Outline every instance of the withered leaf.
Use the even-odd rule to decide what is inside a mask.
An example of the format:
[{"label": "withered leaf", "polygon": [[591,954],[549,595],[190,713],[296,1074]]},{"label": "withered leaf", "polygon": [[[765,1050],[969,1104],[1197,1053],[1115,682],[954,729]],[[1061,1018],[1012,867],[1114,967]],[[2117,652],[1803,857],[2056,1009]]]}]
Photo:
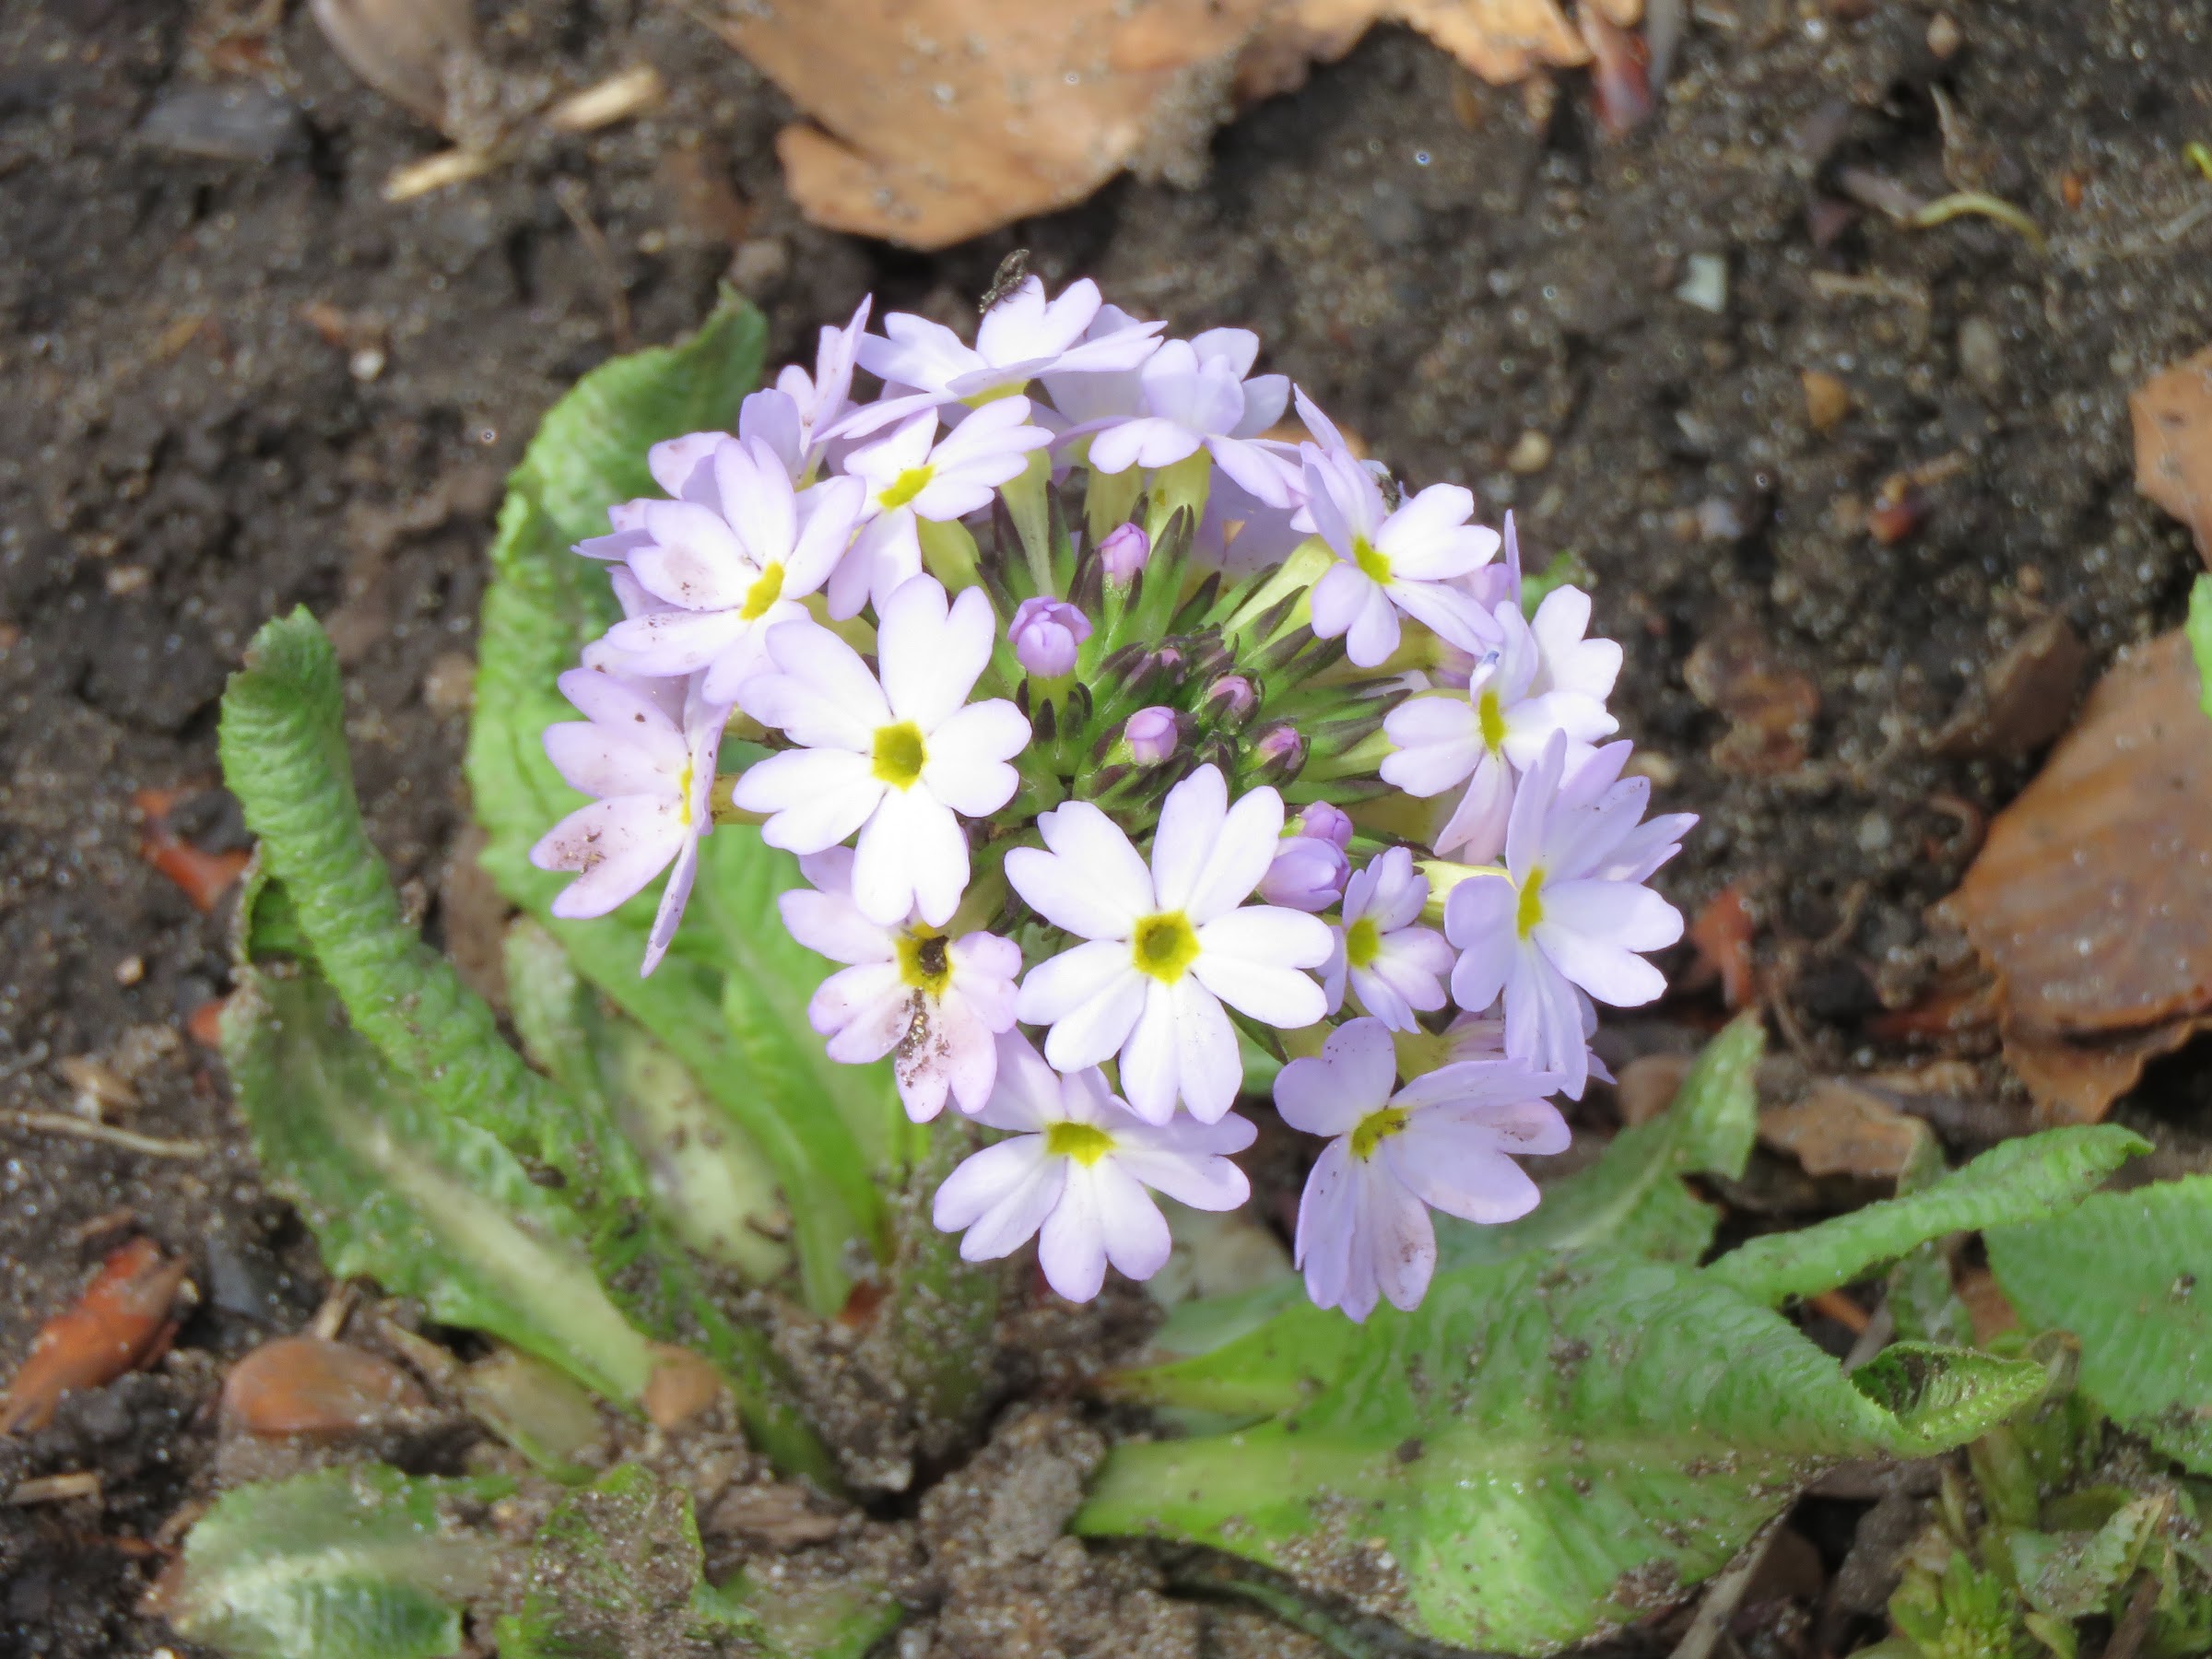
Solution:
[{"label": "withered leaf", "polygon": [[2137,488],[2191,529],[2201,555],[2212,567],[2212,347],[2154,375],[2130,395]]}]

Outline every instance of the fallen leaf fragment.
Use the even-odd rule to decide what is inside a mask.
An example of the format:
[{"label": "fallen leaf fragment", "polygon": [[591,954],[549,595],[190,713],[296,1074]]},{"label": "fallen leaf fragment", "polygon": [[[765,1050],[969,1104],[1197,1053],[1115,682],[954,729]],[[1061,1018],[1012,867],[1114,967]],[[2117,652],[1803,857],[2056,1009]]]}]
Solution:
[{"label": "fallen leaf fragment", "polygon": [[[1590,61],[1590,49],[1556,0],[1069,0],[1046,7],[1020,0],[828,0],[774,7],[724,0],[713,26],[812,119],[784,127],[776,143],[794,200],[815,222],[930,251],[1083,198],[1124,170],[1184,182],[1199,176],[1212,128],[1230,112],[1230,92],[1266,93],[1298,85],[1306,60],[1339,57],[1375,22],[1402,22],[1422,32],[1475,73],[1498,85]],[[1599,15],[1620,29],[1638,20],[1641,0],[1601,0]]]},{"label": "fallen leaf fragment", "polygon": [[1998,977],[2000,1023],[2008,1057],[2048,1120],[2096,1122],[2153,1054],[2171,1050],[2212,1010],[2212,725],[2197,705],[2198,684],[2185,639],[2176,630],[2124,656],[2093,688],[2079,720],[2024,793],[1991,823],[1985,845],[1946,907]]},{"label": "fallen leaf fragment", "polygon": [[1817,1079],[1799,1100],[1761,1110],[1758,1122],[1758,1136],[1767,1147],[1793,1154],[1810,1176],[1841,1174],[1868,1179],[1896,1179],[1930,1132],[1924,1124],[1870,1092],[1839,1077]]},{"label": "fallen leaf fragment", "polygon": [[658,1429],[668,1430],[677,1428],[708,1411],[720,1397],[724,1384],[720,1372],[706,1359],[689,1350],[668,1344],[653,1345],[656,1362],[640,1399],[648,1418]]},{"label": "fallen leaf fragment", "polygon": [[169,829],[166,814],[183,796],[166,790],[139,790],[133,798],[144,819],[139,855],[183,892],[190,902],[203,913],[211,912],[249,864],[251,855],[241,848],[206,853]]},{"label": "fallen leaf fragment", "polygon": [[2191,529],[2202,558],[2212,568],[2212,347],[2154,375],[2130,395],[2136,483],[2141,492]]},{"label": "fallen leaf fragment", "polygon": [[1751,946],[1757,928],[1747,903],[1746,883],[1739,881],[1724,888],[1704,905],[1688,929],[1688,936],[1698,956],[1693,978],[1708,972],[1717,975],[1726,1007],[1733,1011],[1747,1006],[1757,989]]},{"label": "fallen leaf fragment", "polygon": [[1728,719],[1731,728],[1714,746],[1711,758],[1718,769],[1741,775],[1771,775],[1794,771],[1804,762],[1821,700],[1818,687],[1806,674],[1785,663],[1777,648],[1754,623],[1726,623],[1701,640],[1684,662],[1684,680],[1697,700]]},{"label": "fallen leaf fragment", "polygon": [[2065,618],[2053,615],[2041,619],[1986,668],[1979,683],[1933,741],[1937,753],[1959,757],[2026,755],[2059,735],[2070,717],[2087,665],[2087,649]]},{"label": "fallen leaf fragment", "polygon": [[235,1365],[225,1381],[221,1400],[222,1414],[232,1426],[256,1435],[337,1439],[379,1425],[398,1414],[427,1405],[427,1399],[413,1380],[390,1361],[348,1345],[307,1335],[276,1338],[256,1347]]},{"label": "fallen leaf fragment", "polygon": [[99,1387],[158,1355],[177,1326],[171,1315],[183,1288],[189,1264],[184,1258],[165,1258],[159,1245],[142,1235],[111,1253],[88,1287],[72,1307],[46,1322],[0,1406],[0,1434],[41,1429],[50,1423],[61,1396],[74,1390]]}]

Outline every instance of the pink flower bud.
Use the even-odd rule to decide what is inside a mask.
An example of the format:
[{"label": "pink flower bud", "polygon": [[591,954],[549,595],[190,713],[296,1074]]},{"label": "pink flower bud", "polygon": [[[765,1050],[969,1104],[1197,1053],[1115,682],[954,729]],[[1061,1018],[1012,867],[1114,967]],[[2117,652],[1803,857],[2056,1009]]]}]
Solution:
[{"label": "pink flower bud", "polygon": [[1144,569],[1150,552],[1150,541],[1142,526],[1128,522],[1112,532],[1099,544],[1098,552],[1108,582],[1126,583]]},{"label": "pink flower bud", "polygon": [[1008,636],[1019,663],[1030,675],[1049,678],[1064,677],[1074,672],[1079,647],[1092,633],[1092,624],[1076,606],[1055,598],[1035,597],[1020,602],[1009,628]]},{"label": "pink flower bud", "polygon": [[1327,802],[1315,802],[1305,806],[1298,818],[1296,834],[1302,837],[1326,841],[1341,851],[1347,848],[1353,833],[1352,819],[1340,808]]},{"label": "pink flower bud", "polygon": [[1203,694],[1204,712],[1216,721],[1233,728],[1242,725],[1257,709],[1258,692],[1251,682],[1241,675],[1226,675],[1211,682]]},{"label": "pink flower bud", "polygon": [[1257,890],[1266,903],[1313,913],[1328,909],[1340,899],[1348,875],[1348,863],[1343,852],[1326,841],[1294,835],[1282,841]]},{"label": "pink flower bud", "polygon": [[1141,765],[1155,765],[1163,762],[1174,753],[1180,739],[1179,722],[1174,711],[1161,706],[1152,706],[1138,711],[1130,716],[1124,728],[1124,737],[1135,760]]}]

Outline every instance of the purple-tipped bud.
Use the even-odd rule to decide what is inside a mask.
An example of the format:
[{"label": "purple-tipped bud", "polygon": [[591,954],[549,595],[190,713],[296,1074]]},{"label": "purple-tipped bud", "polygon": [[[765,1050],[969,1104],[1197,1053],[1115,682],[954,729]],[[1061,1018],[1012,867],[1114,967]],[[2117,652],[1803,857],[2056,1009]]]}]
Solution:
[{"label": "purple-tipped bud", "polygon": [[1340,851],[1347,849],[1354,830],[1352,819],[1340,808],[1327,802],[1315,802],[1305,806],[1299,816],[1295,833],[1299,836],[1328,842]]},{"label": "purple-tipped bud", "polygon": [[1140,765],[1158,765],[1174,755],[1180,740],[1179,722],[1175,711],[1160,706],[1152,706],[1138,711],[1130,716],[1124,728],[1124,736],[1133,759]]},{"label": "purple-tipped bud", "polygon": [[1208,685],[1203,696],[1203,710],[1211,720],[1232,726],[1239,726],[1251,718],[1258,704],[1258,692],[1249,680],[1239,675],[1224,675]]},{"label": "purple-tipped bud", "polygon": [[1098,546],[1098,552],[1106,579],[1112,582],[1126,583],[1146,567],[1151,548],[1149,538],[1140,525],[1130,522],[1111,532]]},{"label": "purple-tipped bud", "polygon": [[1347,854],[1326,841],[1295,835],[1281,841],[1267,872],[1259,884],[1258,893],[1265,902],[1311,913],[1326,910],[1340,900],[1348,873]]},{"label": "purple-tipped bud", "polygon": [[1092,634],[1092,624],[1077,606],[1057,598],[1035,597],[1021,601],[1009,626],[1008,637],[1019,664],[1031,676],[1049,678],[1065,677],[1075,670],[1079,646]]},{"label": "purple-tipped bud", "polygon": [[1286,783],[1296,778],[1304,766],[1307,751],[1305,741],[1296,728],[1288,723],[1278,723],[1262,730],[1252,742],[1251,750],[1256,764],[1256,776],[1263,783]]}]

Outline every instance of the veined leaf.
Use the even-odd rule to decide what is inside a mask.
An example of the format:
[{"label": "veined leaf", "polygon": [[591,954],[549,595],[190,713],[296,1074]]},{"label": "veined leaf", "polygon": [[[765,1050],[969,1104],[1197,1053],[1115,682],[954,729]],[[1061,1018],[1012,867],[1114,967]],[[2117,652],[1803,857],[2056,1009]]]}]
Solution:
[{"label": "veined leaf", "polygon": [[[1698,1173],[1742,1174],[1757,1125],[1754,1073],[1763,1049],[1763,1029],[1755,1014],[1736,1019],[1705,1047],[1665,1112],[1616,1136],[1594,1165],[1548,1186],[1537,1209],[1523,1220],[1488,1229],[1436,1217],[1441,1271],[1536,1253],[1550,1255],[1597,1248],[1689,1264],[1711,1243],[1716,1212],[1685,1188],[1682,1178]],[[1339,1313],[1310,1305],[1295,1281],[1225,1298],[1198,1300],[1175,1310],[1157,1346],[1193,1357],[1117,1376],[1112,1387],[1122,1397],[1164,1406],[1253,1418],[1288,1410],[1331,1376],[1358,1329]]]},{"label": "veined leaf", "polygon": [[1991,1264],[2002,1288],[2026,1323],[2036,1328],[2069,1330],[2081,1342],[2080,1387],[2106,1414],[2199,1474],[2212,1474],[2212,1176],[2198,1176],[2091,1196],[2069,1213],[2023,1226],[1991,1230],[1986,1237]]},{"label": "veined leaf", "polygon": [[583,1225],[559,1195],[533,1182],[522,1164],[488,1129],[443,1111],[409,1087],[346,1021],[336,998],[322,980],[304,971],[285,978],[247,969],[223,1018],[223,1049],[265,1171],[310,1221],[335,1276],[371,1275],[394,1293],[418,1296],[440,1322],[488,1331],[559,1367],[609,1398],[635,1403],[654,1368],[650,1344],[607,1300],[586,1255]]},{"label": "veined leaf", "polygon": [[1915,1194],[1878,1202],[1806,1229],[1756,1237],[1713,1263],[1708,1271],[1754,1300],[1771,1304],[1846,1285],[1924,1242],[1947,1234],[2038,1220],[2070,1211],[2127,1159],[2151,1148],[2142,1137],[2118,1125],[2068,1126],[1999,1144],[1958,1171]]},{"label": "veined leaf", "polygon": [[168,1598],[167,1615],[182,1637],[241,1659],[445,1659],[463,1649],[459,1605],[489,1586],[497,1563],[496,1545],[452,1521],[456,1503],[488,1501],[511,1488],[507,1481],[412,1478],[382,1465],[318,1471],[281,1482],[244,1487],[227,1494],[192,1529],[185,1543],[181,1583]]},{"label": "veined leaf", "polygon": [[1674,1601],[1683,1587],[1712,1573],[1822,1467],[1856,1456],[1927,1454],[1962,1443],[2034,1401],[2046,1384],[2041,1365],[1901,1344],[1850,1377],[1783,1319],[1682,1265],[1593,1253],[1558,1262],[1534,1255],[1441,1274],[1414,1314],[1382,1309],[1352,1333],[1337,1368],[1309,1401],[1275,1420],[1231,1435],[1117,1447],[1075,1524],[1084,1534],[1138,1534],[1206,1543],[1265,1563],[1437,1640],[1519,1654],[1545,1654]]},{"label": "veined leaf", "polygon": [[819,1312],[841,1306],[851,1283],[839,1260],[854,1237],[887,1249],[881,1176],[906,1150],[888,1068],[832,1065],[805,1020],[805,1004],[828,965],[787,938],[773,906],[775,893],[798,881],[794,863],[762,846],[754,831],[725,827],[707,837],[688,921],[670,956],[650,981],[637,974],[654,900],[645,894],[611,916],[589,922],[552,922],[547,907],[568,877],[534,869],[526,853],[549,827],[582,803],[546,759],[542,734],[548,724],[575,718],[555,682],[615,616],[604,570],[569,550],[575,540],[605,531],[607,506],[653,490],[643,459],[651,443],[689,431],[729,428],[759,371],[762,327],[757,312],[732,296],[687,343],[612,360],[586,377],[548,416],[511,480],[492,552],[495,577],[483,604],[477,695],[466,763],[476,812],[490,836],[483,862],[507,897],[545,920],[585,976],[683,1063],[707,1094],[761,1153],[790,1202],[806,1300]]}]

